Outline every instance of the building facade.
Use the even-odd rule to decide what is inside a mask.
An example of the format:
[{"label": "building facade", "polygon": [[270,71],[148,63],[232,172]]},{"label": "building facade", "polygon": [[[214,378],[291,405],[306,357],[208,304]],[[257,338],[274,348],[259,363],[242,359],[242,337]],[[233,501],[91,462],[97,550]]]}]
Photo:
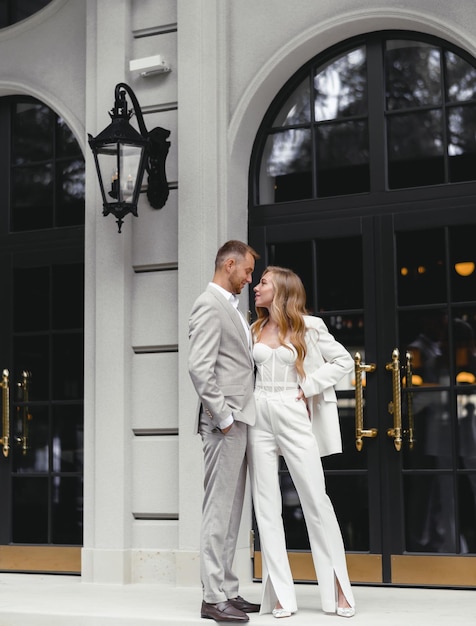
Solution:
[{"label": "building facade", "polygon": [[[336,496],[336,507],[344,532],[353,581],[474,587],[476,443],[471,444],[474,381],[470,364],[459,365],[458,331],[447,319],[462,321],[471,332],[476,316],[471,274],[464,284],[449,273],[457,263],[473,263],[476,190],[476,46],[474,1],[462,0],[456,5],[433,0],[300,2],[292,4],[277,0],[52,0],[24,19],[14,18],[16,2],[6,2],[0,37],[0,158],[4,162],[0,236],[6,292],[0,342],[10,393],[10,449],[3,452],[0,481],[11,502],[1,526],[0,570],[80,572],[85,582],[199,584],[198,552],[202,485],[202,446],[192,430],[196,399],[187,371],[188,315],[193,302],[212,276],[215,250],[229,238],[249,240],[262,256],[258,271],[268,262],[291,265],[303,275],[310,295],[309,308],[322,316],[351,352],[376,367],[360,368],[340,391],[346,461],[326,466],[331,493],[359,493],[358,498]],[[98,134],[108,123],[116,84],[124,82],[136,92],[148,130],[157,126],[171,130],[166,169],[170,193],[163,209],[151,209],[143,192],[137,217],[127,216],[119,235],[112,216],[103,217],[97,176],[86,136]],[[404,358],[424,313],[439,314],[449,330],[437,340],[439,356],[449,355],[436,380],[425,372],[415,343],[412,374]],[[237,560],[244,581],[260,577],[259,542],[252,540],[251,498],[247,499]],[[296,578],[309,579],[301,526],[287,523]],[[129,64],[159,55],[170,71],[144,76]],[[402,284],[404,274],[432,265],[441,269],[431,283]],[[376,428],[355,447],[354,409],[365,392],[364,431]],[[443,423],[444,452],[429,452],[431,427]],[[295,521],[300,513],[289,489],[289,514]],[[407,62],[407,85],[396,75]],[[401,403],[403,424],[392,421]],[[364,371],[365,390],[355,385]],[[453,572],[452,577],[437,575],[440,568]],[[326,272],[340,289],[327,286]],[[422,72],[410,71],[418,57]],[[443,534],[447,543],[427,538]],[[462,346],[472,354],[471,338]],[[55,211],[42,221],[50,204]]]}]

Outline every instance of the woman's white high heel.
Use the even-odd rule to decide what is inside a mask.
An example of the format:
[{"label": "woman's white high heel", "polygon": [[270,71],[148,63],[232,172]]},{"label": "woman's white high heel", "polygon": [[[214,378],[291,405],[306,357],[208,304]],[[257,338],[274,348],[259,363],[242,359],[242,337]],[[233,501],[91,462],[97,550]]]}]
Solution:
[{"label": "woman's white high heel", "polygon": [[281,608],[273,608],[272,613],[273,617],[278,618],[282,618],[289,617],[293,614],[291,612],[287,610],[280,607]]},{"label": "woman's white high heel", "polygon": [[336,611],[338,616],[349,618],[354,616],[355,614],[355,608],[353,607],[337,607],[337,611]]}]

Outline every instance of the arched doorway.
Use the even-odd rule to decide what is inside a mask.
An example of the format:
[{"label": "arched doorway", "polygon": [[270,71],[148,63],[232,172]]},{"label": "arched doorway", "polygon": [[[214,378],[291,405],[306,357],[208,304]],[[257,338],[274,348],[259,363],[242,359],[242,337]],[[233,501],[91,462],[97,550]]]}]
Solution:
[{"label": "arched doorway", "polygon": [[[476,371],[473,342],[476,325],[475,267],[476,201],[476,61],[448,43],[416,33],[396,31],[371,33],[343,43],[311,60],[283,88],[269,108],[256,138],[250,170],[249,241],[263,255],[255,276],[268,263],[293,267],[305,281],[310,312],[322,316],[333,334],[356,356],[356,373],[339,386],[340,411],[345,454],[324,460],[328,486],[344,535],[353,581],[424,585],[476,586],[474,558],[476,550],[476,423],[474,418]],[[304,524],[290,478],[282,466],[283,506],[291,562],[296,579],[306,580],[313,577]],[[377,430],[376,437],[358,438],[362,404],[365,430]],[[260,575],[259,542],[256,546],[256,576]]]},{"label": "arched doorway", "polygon": [[0,365],[2,372],[2,453],[0,457],[0,488],[2,495],[2,514],[0,518],[0,571],[80,571],[80,548],[82,544],[83,417],[84,187],[84,160],[79,145],[64,120],[42,102],[25,95],[0,98],[0,164],[0,265],[2,269],[2,305],[0,309]]}]

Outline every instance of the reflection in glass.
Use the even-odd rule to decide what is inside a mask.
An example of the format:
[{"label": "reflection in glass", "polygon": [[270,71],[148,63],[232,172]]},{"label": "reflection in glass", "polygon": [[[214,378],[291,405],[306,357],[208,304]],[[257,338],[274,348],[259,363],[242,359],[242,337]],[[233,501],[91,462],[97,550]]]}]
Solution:
[{"label": "reflection in glass", "polygon": [[292,93],[276,117],[272,125],[273,127],[286,126],[291,126],[305,124],[311,122],[310,109],[310,103],[309,80],[307,77]]},{"label": "reflection in glass", "polygon": [[447,302],[445,248],[445,234],[444,229],[429,229],[409,232],[400,232],[396,234],[397,242],[397,270],[398,302],[399,306]]},{"label": "reflection in glass", "polygon": [[53,431],[53,471],[60,472],[81,472],[83,464],[83,408],[79,405],[63,405],[54,407],[52,431]]},{"label": "reflection in glass", "polygon": [[312,157],[311,134],[310,129],[292,129],[273,134],[268,137],[263,155],[260,176],[260,199],[261,203],[279,202],[293,200],[298,200],[312,197]]},{"label": "reflection in glass", "polygon": [[321,125],[316,128],[316,146],[318,175],[317,184],[319,197],[326,197],[334,195],[342,195],[368,192],[370,188],[370,181],[368,135],[368,129],[366,120]]},{"label": "reflection in glass", "polygon": [[[32,407],[30,404],[29,409],[30,417],[28,421],[28,448],[26,454],[23,454],[21,445],[13,445],[13,471],[18,474],[27,473],[46,473],[50,470],[49,456],[50,452],[49,441],[49,427],[48,408],[44,406],[38,406]],[[22,416],[23,406],[15,406],[15,415],[14,424],[15,434],[21,435],[23,430]]]},{"label": "reflection in glass", "polygon": [[363,275],[362,242],[360,237],[340,237],[342,238],[320,239],[317,243],[317,299],[319,312],[344,310],[349,309],[361,309],[363,305]]},{"label": "reflection in glass", "polygon": [[48,543],[48,477],[32,477],[14,476],[12,482],[12,543],[43,544]]},{"label": "reflection in glass", "polygon": [[322,121],[367,114],[367,74],[365,49],[362,47],[349,52],[318,70],[314,77],[314,97],[315,117],[316,121]]},{"label": "reflection in glass", "polygon": [[26,370],[32,373],[30,388],[30,400],[34,401],[39,400],[47,400],[49,397],[50,349],[49,344],[49,337],[46,335],[31,335],[23,336],[21,335],[14,338],[14,371],[19,372]]},{"label": "reflection in glass", "polygon": [[415,41],[397,40],[391,40],[386,43],[385,61],[386,75],[386,87],[387,109],[392,110],[442,104],[441,83],[440,49],[425,43]]},{"label": "reflection in glass", "polygon": [[445,182],[443,133],[442,114],[441,109],[401,115],[395,115],[387,118],[388,168],[388,183],[390,189],[441,184]]},{"label": "reflection in glass", "polygon": [[314,314],[314,277],[312,272],[313,246],[312,240],[303,241],[280,243],[273,243],[268,245],[268,257],[270,265],[275,265],[291,269],[301,278],[305,289],[307,298],[306,307],[310,314]]},{"label": "reflection in glass", "polygon": [[53,357],[52,361],[53,381],[53,399],[58,400],[74,399],[81,400],[83,393],[83,337],[82,333],[66,333],[53,336]]},{"label": "reflection in glass", "polygon": [[25,102],[16,104],[12,132],[12,137],[13,165],[22,165],[39,161],[51,158],[53,154],[53,141],[54,113],[45,105],[38,102]]},{"label": "reflection in glass", "polygon": [[469,64],[469,63],[453,52],[445,51],[447,90],[447,97],[452,102],[461,102],[476,99],[476,68]]},{"label": "reflection in glass", "polygon": [[58,170],[57,175],[58,179],[56,224],[59,226],[65,226],[78,225],[84,223],[84,204],[85,182],[85,168],[83,159],[78,159],[58,165]]},{"label": "reflection in glass", "polygon": [[53,225],[53,199],[54,195],[53,174],[50,164],[27,167],[15,168],[12,173],[12,193],[11,208],[12,230],[19,231],[48,228]]},{"label": "reflection in glass", "polygon": [[[341,529],[346,550],[357,551],[369,551],[368,498],[368,491],[366,477],[362,475],[354,475],[334,476],[326,476],[327,492],[333,504]],[[283,518],[288,550],[310,550],[306,526],[298,495],[288,471],[282,471],[280,478],[283,508]],[[284,470],[285,466],[284,461],[282,465]]]},{"label": "reflection in glass", "polygon": [[476,177],[476,139],[474,131],[476,124],[476,107],[470,105],[462,107],[456,107],[449,109],[448,116],[449,135],[448,142],[449,168],[450,182],[457,182],[469,180],[474,180]]},{"label": "reflection in glass", "polygon": [[450,281],[452,300],[459,302],[467,302],[475,299],[476,289],[476,225],[465,225],[463,226],[453,227],[449,229],[450,244]]},{"label": "reflection in glass", "polygon": [[[49,316],[50,312],[49,303],[49,268],[45,267],[33,268],[28,267],[24,268],[15,268],[13,276],[13,309],[14,313],[13,317],[14,331],[19,332],[48,330],[49,326]],[[32,303],[34,303],[35,315],[32,314]]]},{"label": "reflection in glass", "polygon": [[81,545],[82,541],[83,495],[83,485],[81,477],[66,477],[57,475],[52,477],[52,542],[56,544],[62,544]]},{"label": "reflection in glass", "polygon": [[404,494],[406,551],[411,552],[457,553],[456,533],[455,498],[454,480],[451,473],[434,475],[405,475],[403,482]]}]

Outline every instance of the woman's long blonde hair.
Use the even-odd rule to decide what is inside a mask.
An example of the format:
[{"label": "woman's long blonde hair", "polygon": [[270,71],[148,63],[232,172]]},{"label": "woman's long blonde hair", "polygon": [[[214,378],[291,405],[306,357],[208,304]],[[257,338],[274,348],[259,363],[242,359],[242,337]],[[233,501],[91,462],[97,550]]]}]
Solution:
[{"label": "woman's long blonde hair", "polygon": [[256,307],[257,319],[251,326],[254,341],[259,341],[262,330],[271,315],[278,325],[278,336],[280,344],[286,346],[286,337],[289,341],[297,351],[296,368],[301,377],[305,378],[304,365],[304,359],[306,355],[306,346],[305,341],[306,327],[303,316],[307,314],[305,306],[306,302],[306,295],[304,287],[299,276],[289,269],[276,266],[268,266],[263,272],[262,277],[269,274],[268,278],[272,282],[274,289],[274,297],[269,309],[261,307]]}]

